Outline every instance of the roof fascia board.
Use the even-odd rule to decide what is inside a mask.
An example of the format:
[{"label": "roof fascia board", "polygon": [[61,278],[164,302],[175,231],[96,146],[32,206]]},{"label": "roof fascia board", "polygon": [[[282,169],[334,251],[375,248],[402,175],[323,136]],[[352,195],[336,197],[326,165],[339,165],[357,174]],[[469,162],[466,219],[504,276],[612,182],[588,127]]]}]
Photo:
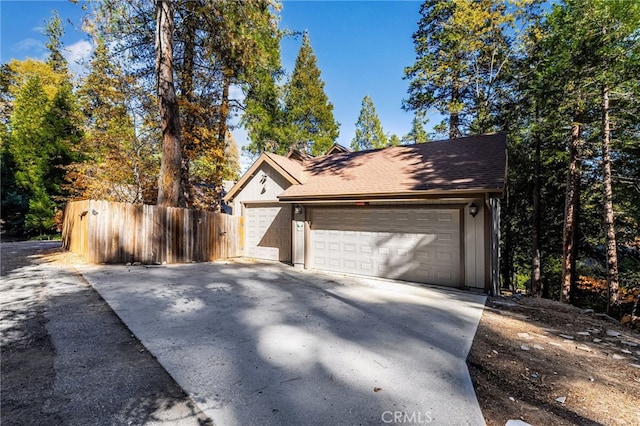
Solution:
[{"label": "roof fascia board", "polygon": [[293,202],[303,202],[316,200],[319,201],[330,201],[334,200],[338,201],[357,201],[384,200],[391,200],[399,198],[413,199],[430,198],[444,198],[467,197],[475,194],[483,198],[486,193],[502,194],[505,191],[501,189],[473,189],[471,190],[457,190],[439,191],[435,190],[377,194],[348,194],[326,195],[285,196],[279,196],[279,201],[284,202],[290,201]]},{"label": "roof fascia board", "polygon": [[301,184],[302,182],[300,181],[292,174],[287,170],[281,166],[274,160],[270,157],[269,153],[264,153],[267,159],[266,161],[273,167],[286,179],[293,185],[296,184]]}]

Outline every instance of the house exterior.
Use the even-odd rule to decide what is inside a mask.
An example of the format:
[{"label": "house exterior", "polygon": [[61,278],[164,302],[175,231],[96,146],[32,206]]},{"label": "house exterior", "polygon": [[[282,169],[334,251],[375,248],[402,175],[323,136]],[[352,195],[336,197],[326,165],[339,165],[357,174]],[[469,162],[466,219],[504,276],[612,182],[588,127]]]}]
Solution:
[{"label": "house exterior", "polygon": [[326,156],[314,157],[292,151],[287,157],[264,152],[225,196],[225,201],[232,206],[233,214],[244,217],[244,254],[248,257],[286,262],[300,268],[309,268],[487,291],[497,293],[499,276],[499,199],[504,193],[507,166],[506,137],[502,134],[491,134],[357,152],[333,148]]}]

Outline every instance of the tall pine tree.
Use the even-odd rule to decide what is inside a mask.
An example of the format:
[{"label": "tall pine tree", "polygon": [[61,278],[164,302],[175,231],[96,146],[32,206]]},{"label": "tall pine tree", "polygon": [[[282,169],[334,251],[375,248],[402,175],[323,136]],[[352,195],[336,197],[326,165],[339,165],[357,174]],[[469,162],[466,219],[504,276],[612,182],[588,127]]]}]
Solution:
[{"label": "tall pine tree", "polygon": [[243,149],[255,157],[263,152],[273,152],[281,154],[285,154],[289,148],[285,135],[285,116],[282,101],[282,88],[276,84],[277,73],[264,72],[257,77],[259,83],[250,85],[245,100],[245,110],[243,115],[242,122],[248,132],[250,143]]},{"label": "tall pine tree", "polygon": [[3,187],[10,182],[16,186],[2,190],[2,215],[13,233],[40,234],[54,232],[55,216],[67,194],[64,185],[64,169],[74,158],[73,147],[77,144],[81,134],[78,125],[78,109],[67,70],[67,64],[61,53],[63,29],[59,17],[55,14],[46,24],[45,33],[48,37],[49,56],[46,63],[32,60],[10,62],[5,69],[3,88],[4,94],[10,104],[7,108],[10,112],[8,130],[2,143]]},{"label": "tall pine tree", "polygon": [[402,144],[409,144],[424,143],[429,141],[429,136],[427,132],[424,127],[427,121],[425,117],[425,113],[423,109],[416,112],[412,121],[412,127],[409,133],[402,138]]},{"label": "tall pine tree", "polygon": [[377,114],[371,97],[367,95],[362,99],[362,107],[357,121],[355,126],[356,128],[355,136],[351,143],[351,150],[358,151],[382,148],[389,145],[388,139],[383,130],[381,123]]},{"label": "tall pine tree", "polygon": [[290,80],[286,86],[285,101],[286,138],[291,145],[305,150],[314,155],[324,154],[333,144],[339,135],[339,125],[335,120],[333,114],[333,106],[324,91],[324,82],[321,78],[321,73],[307,33],[303,37],[302,45],[298,53],[293,73]]},{"label": "tall pine tree", "polygon": [[421,7],[418,29],[413,35],[416,57],[415,63],[405,69],[405,79],[409,80],[408,98],[403,103],[404,110],[427,111],[432,108],[448,118],[448,123],[443,122],[436,128],[453,138],[469,133],[485,133],[493,130],[495,110],[498,99],[503,92],[504,79],[513,51],[513,38],[519,34],[515,27],[515,21],[527,23],[524,18],[529,0],[515,1],[511,6],[500,0],[454,1],[426,0]]},{"label": "tall pine tree", "polygon": [[84,117],[84,135],[79,147],[81,158],[67,167],[67,178],[70,182],[69,189],[71,198],[90,199],[101,199],[120,202],[141,203],[154,203],[157,195],[157,178],[159,162],[156,153],[156,142],[154,137],[150,137],[148,127],[139,123],[136,129],[134,122],[145,122],[142,118],[137,119],[138,109],[132,107],[138,99],[144,99],[148,95],[136,84],[136,80],[124,74],[117,61],[110,57],[105,41],[101,36],[94,36],[95,47],[90,64],[90,72],[82,81],[78,94]]}]

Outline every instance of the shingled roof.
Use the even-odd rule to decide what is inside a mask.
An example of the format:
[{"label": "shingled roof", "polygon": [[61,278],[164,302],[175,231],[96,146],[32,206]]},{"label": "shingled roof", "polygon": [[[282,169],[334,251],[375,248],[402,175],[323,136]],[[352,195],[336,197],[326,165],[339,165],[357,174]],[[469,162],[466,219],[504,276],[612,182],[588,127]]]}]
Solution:
[{"label": "shingled roof", "polygon": [[447,194],[451,195],[489,192],[501,194],[504,190],[507,161],[506,152],[506,136],[502,134],[490,134],[404,146],[398,146],[375,150],[335,154],[308,159],[303,163],[304,171],[300,184],[293,184],[278,197],[282,201],[302,201],[306,199],[342,199],[355,197],[360,198]]}]

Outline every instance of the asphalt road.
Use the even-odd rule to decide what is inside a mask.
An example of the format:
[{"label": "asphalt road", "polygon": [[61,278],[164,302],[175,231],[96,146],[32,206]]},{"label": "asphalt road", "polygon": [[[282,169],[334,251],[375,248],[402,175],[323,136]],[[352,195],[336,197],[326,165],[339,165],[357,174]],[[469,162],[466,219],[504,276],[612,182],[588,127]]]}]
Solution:
[{"label": "asphalt road", "polygon": [[47,255],[59,248],[59,242],[14,242],[0,244],[1,264],[0,293],[1,393],[0,422],[3,426],[14,425],[124,425],[160,424],[183,425],[213,424],[130,331],[99,295],[73,268],[49,262]]}]

